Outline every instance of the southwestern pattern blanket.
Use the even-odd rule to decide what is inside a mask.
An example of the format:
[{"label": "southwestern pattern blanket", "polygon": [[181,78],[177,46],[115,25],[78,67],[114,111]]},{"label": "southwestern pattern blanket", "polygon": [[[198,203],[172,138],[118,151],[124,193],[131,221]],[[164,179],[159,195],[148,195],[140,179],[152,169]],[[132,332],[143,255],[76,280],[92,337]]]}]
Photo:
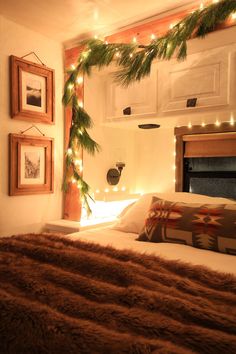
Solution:
[{"label": "southwestern pattern blanket", "polygon": [[236,278],[230,275],[211,271],[204,267],[194,266],[174,261],[169,261],[153,256],[143,255],[129,251],[119,251],[112,248],[79,241],[74,241],[55,235],[43,234],[37,235],[29,234],[0,239],[0,354],[19,354],[61,354],[132,353],[136,354],[151,353],[228,353],[236,353]]}]

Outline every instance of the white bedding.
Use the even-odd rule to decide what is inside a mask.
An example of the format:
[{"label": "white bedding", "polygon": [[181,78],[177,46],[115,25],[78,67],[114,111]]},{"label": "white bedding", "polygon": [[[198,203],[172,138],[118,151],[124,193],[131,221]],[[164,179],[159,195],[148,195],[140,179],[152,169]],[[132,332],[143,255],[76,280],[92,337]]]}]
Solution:
[{"label": "white bedding", "polygon": [[199,249],[184,245],[167,243],[156,243],[135,241],[138,235],[133,233],[126,233],[118,230],[114,230],[110,228],[100,228],[69,234],[67,238],[82,240],[97,243],[104,246],[110,245],[118,249],[128,249],[142,253],[151,254],[164,257],[164,258],[174,260],[179,260],[196,265],[205,265],[213,270],[236,274],[236,256],[205,250]]}]

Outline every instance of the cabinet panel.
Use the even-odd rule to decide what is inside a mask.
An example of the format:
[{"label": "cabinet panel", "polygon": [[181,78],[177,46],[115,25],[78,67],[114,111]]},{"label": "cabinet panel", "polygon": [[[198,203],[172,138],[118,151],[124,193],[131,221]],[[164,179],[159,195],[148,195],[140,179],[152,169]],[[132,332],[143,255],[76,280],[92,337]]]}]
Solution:
[{"label": "cabinet panel", "polygon": [[[143,79],[139,82],[135,82],[127,87],[123,87],[114,82],[114,74],[109,74],[106,83],[106,118],[108,119],[119,118],[123,117],[128,119],[129,116],[140,116],[151,115],[155,115],[157,111],[157,71],[156,64],[154,64],[151,72],[150,76]],[[132,108],[131,109],[131,115],[124,115],[123,110],[128,107]]]},{"label": "cabinet panel", "polygon": [[[179,63],[173,60],[166,64],[165,69],[161,71],[160,86],[161,97],[160,106],[162,112],[172,112],[184,110],[196,110],[200,108],[215,107],[229,104],[230,88],[230,53],[225,52],[222,47],[221,49],[213,50],[204,53],[200,53],[189,56],[185,62]],[[197,102],[195,107],[187,107],[187,100],[192,98],[197,98]]]}]

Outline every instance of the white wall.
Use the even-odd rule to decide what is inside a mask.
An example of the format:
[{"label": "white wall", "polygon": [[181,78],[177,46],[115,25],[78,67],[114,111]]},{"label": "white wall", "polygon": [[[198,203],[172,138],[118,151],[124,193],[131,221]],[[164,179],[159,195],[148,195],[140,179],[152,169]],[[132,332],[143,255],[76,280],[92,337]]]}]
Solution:
[{"label": "white wall", "polygon": [[[175,148],[174,137],[174,127],[179,126],[186,125],[191,121],[192,124],[200,124],[204,120],[205,123],[214,123],[217,119],[222,122],[227,121],[233,116],[236,122],[236,54],[236,26],[228,29],[212,33],[203,40],[199,39],[190,40],[188,47],[188,55],[196,53],[198,62],[207,56],[209,51],[215,48],[222,47],[222,51],[235,53],[232,55],[230,76],[231,86],[231,105],[213,108],[201,109],[196,112],[163,113],[159,111],[156,117],[136,120],[130,119],[130,122],[121,121],[104,124],[105,116],[105,88],[104,81],[107,75],[103,72],[93,75],[85,81],[85,107],[91,115],[95,123],[95,127],[91,133],[101,145],[103,150],[102,153],[93,158],[89,157],[85,154],[85,177],[95,191],[96,187],[102,189],[109,187],[105,179],[108,168],[113,167],[117,159],[116,153],[120,148],[120,154],[126,165],[119,187],[124,183],[131,192],[149,192],[153,191],[164,192],[169,192],[174,191],[175,186],[174,182],[175,174],[174,165],[175,161],[174,152]],[[138,124],[153,122],[161,124],[161,128],[149,131],[137,129]],[[163,73],[167,70],[169,63],[165,62],[158,63],[159,72]],[[158,74],[159,86],[159,99],[161,99],[160,85],[161,75]],[[115,196],[110,191],[110,197]]]},{"label": "white wall", "polygon": [[[126,165],[122,172],[122,176],[117,187],[121,189],[124,185],[127,189],[132,189],[136,177],[135,166],[136,168],[135,132],[125,129],[119,129],[117,130],[111,127],[107,127],[102,124],[105,112],[104,79],[103,75],[94,73],[90,77],[85,79],[84,102],[85,108],[92,118],[94,122],[94,126],[89,132],[93,139],[101,145],[101,152],[92,157],[85,152],[84,153],[84,178],[90,186],[93,193],[98,189],[103,192],[107,187],[113,195],[112,188],[107,182],[106,177],[108,169],[116,167],[116,162],[125,162]],[[98,199],[100,196],[96,195]]]},{"label": "white wall", "polygon": [[[1,79],[0,102],[0,162],[1,166],[0,185],[0,236],[26,232],[36,232],[40,231],[46,221],[62,218],[62,195],[61,188],[63,168],[63,151],[64,129],[63,110],[61,101],[63,86],[63,54],[61,44],[10,21],[0,16],[0,75]],[[46,136],[55,138],[55,163],[54,194],[49,194],[22,196],[8,196],[8,183],[9,179],[8,166],[8,133],[18,133],[22,130],[27,129],[31,124],[30,122],[11,119],[9,111],[10,96],[9,89],[9,56],[14,55],[19,57],[23,56],[32,51],[36,53],[47,66],[55,70],[55,125],[41,124],[37,124],[38,128],[44,132]],[[38,61],[32,56],[25,58],[30,61]],[[31,135],[38,135],[37,131],[33,130],[28,133]]]}]

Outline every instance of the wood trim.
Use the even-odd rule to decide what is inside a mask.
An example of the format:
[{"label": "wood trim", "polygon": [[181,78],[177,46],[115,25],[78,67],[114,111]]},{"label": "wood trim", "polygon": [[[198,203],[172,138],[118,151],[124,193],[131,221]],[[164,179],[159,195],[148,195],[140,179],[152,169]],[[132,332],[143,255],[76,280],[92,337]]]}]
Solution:
[{"label": "wood trim", "polygon": [[[203,127],[200,125],[195,125],[190,128],[186,126],[178,127],[175,128],[174,131],[176,142],[176,170],[175,177],[176,181],[175,186],[175,192],[183,192],[183,164],[185,151],[185,141],[191,141],[206,140],[206,136],[209,140],[214,140],[216,136],[219,136],[221,140],[223,135],[227,136],[227,139],[233,139],[234,136],[236,136],[236,125],[232,125],[226,122],[218,126],[214,124],[210,124]],[[209,134],[212,134],[213,139],[209,138]]]},{"label": "wood trim", "polygon": [[[64,219],[74,221],[80,221],[81,218],[82,206],[80,198],[80,194],[79,190],[75,184],[69,183],[67,191],[64,194],[63,217]],[[66,67],[76,63],[79,55],[82,50],[82,46],[81,48],[76,47],[76,48],[69,49],[65,51],[65,63]],[[71,107],[66,107],[65,110],[65,151],[68,146],[72,115],[71,112]],[[81,86],[77,93],[79,100],[83,102],[84,92],[83,84]],[[79,152],[78,158],[82,160],[83,158],[83,153],[82,148]],[[65,162],[64,164],[64,171],[65,169]]]},{"label": "wood trim", "polygon": [[218,133],[214,134],[215,133],[207,134],[201,134],[187,135],[183,135],[183,140],[184,142],[191,141],[210,141],[229,140],[235,140],[236,138],[236,132],[226,132],[222,133]]},{"label": "wood trim", "polygon": [[215,124],[209,124],[204,127],[203,127],[200,125],[195,125],[190,128],[188,126],[176,127],[174,130],[174,134],[177,136],[189,135],[196,134],[200,134],[219,133],[232,132],[236,132],[236,125],[231,125],[230,123],[226,122],[222,123],[221,122],[220,126],[216,126]]}]

